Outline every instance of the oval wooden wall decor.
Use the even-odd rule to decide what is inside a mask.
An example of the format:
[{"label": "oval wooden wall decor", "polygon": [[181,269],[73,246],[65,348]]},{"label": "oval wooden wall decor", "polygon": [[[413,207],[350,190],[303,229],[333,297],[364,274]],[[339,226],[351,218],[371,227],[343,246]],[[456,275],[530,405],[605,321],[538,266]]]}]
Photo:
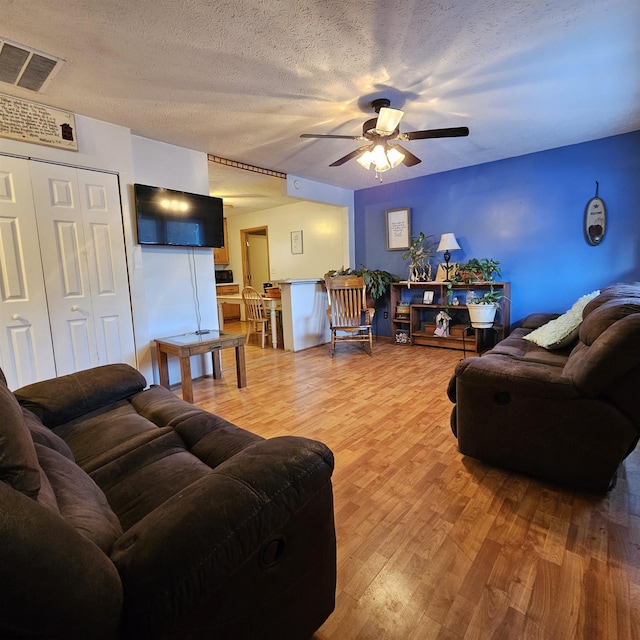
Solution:
[{"label": "oval wooden wall decor", "polygon": [[598,183],[596,180],[596,195],[589,200],[585,208],[584,223],[584,230],[587,243],[592,246],[600,244],[606,232],[606,207],[604,202],[598,195]]}]

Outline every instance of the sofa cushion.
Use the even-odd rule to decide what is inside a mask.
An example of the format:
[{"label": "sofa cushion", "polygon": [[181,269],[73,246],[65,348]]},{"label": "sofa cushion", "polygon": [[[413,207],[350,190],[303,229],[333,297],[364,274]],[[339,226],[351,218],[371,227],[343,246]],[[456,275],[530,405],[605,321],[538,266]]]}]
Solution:
[{"label": "sofa cushion", "polygon": [[4,382],[0,381],[0,481],[6,482],[15,489],[32,498],[36,499],[40,488],[40,474],[38,462],[33,442],[23,415],[22,409],[13,394],[8,388]]},{"label": "sofa cushion", "polygon": [[629,315],[640,313],[640,298],[620,298],[616,299],[610,299],[600,305],[586,316],[579,330],[580,340],[588,346],[592,345],[599,336],[617,321]]},{"label": "sofa cushion", "polygon": [[113,512],[104,494],[87,473],[63,455],[43,445],[37,444],[35,446],[40,464],[51,486],[60,515],[82,535],[93,542],[106,553],[109,553],[116,539],[122,535],[122,528],[118,519]]},{"label": "sofa cushion", "polygon": [[586,318],[593,311],[611,300],[625,298],[640,298],[640,282],[634,283],[617,283],[606,287],[601,290],[601,294],[596,298],[590,301],[584,310],[583,316]]},{"label": "sofa cushion", "polygon": [[512,359],[527,362],[557,367],[561,368],[565,365],[570,352],[570,348],[562,349],[548,350],[539,346],[533,342],[525,339],[531,330],[520,327],[511,332],[511,334],[502,340],[494,347],[490,350],[489,354],[496,355],[507,356]]},{"label": "sofa cushion", "polygon": [[139,414],[128,400],[122,400],[57,427],[55,431],[70,447],[79,466],[89,473],[123,456],[126,452],[135,449],[160,436],[169,429],[159,427]]},{"label": "sofa cushion", "polygon": [[590,301],[600,294],[598,290],[580,297],[568,311],[557,318],[548,322],[525,336],[525,339],[530,341],[546,349],[560,349],[568,346],[576,341],[583,315],[583,310]]}]

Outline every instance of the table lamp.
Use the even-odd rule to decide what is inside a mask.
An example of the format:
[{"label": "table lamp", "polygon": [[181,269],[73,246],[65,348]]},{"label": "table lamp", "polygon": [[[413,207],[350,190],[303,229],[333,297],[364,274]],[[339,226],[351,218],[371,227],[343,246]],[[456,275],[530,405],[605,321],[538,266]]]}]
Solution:
[{"label": "table lamp", "polygon": [[453,267],[449,265],[449,263],[451,256],[450,251],[455,250],[459,250],[461,249],[455,237],[455,233],[442,233],[439,244],[436,250],[437,252],[444,251],[444,257],[445,263],[444,267],[446,274],[444,282],[449,282],[449,272]]}]

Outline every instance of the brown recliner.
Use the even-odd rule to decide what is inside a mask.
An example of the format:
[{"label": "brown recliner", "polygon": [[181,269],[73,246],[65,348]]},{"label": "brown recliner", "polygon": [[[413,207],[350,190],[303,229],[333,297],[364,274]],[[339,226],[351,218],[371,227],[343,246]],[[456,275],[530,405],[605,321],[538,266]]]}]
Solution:
[{"label": "brown recliner", "polygon": [[146,388],[145,377],[127,365],[117,363],[30,385],[11,394],[0,372],[0,522],[0,638],[61,639],[134,639],[307,640],[333,610],[336,578],[336,550],[331,479],[334,455],[322,442],[290,436],[265,439],[183,401],[163,387]]},{"label": "brown recliner", "polygon": [[451,425],[461,453],[492,464],[587,490],[605,492],[613,486],[619,465],[636,446],[640,433],[640,405],[637,395],[640,389],[640,282],[608,286],[585,307],[577,339],[570,346],[551,352],[523,338],[535,328],[556,315],[536,314],[528,317],[523,324],[484,356],[465,359],[459,363],[449,383],[448,396],[455,405],[451,417]]}]

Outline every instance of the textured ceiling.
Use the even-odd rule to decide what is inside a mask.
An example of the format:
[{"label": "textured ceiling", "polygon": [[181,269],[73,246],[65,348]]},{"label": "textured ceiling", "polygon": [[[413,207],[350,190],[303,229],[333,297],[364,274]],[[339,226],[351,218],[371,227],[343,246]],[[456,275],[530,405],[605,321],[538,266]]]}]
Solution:
[{"label": "textured ceiling", "polygon": [[[354,161],[333,169],[327,165],[361,145],[358,141],[300,139],[301,132],[359,135],[363,121],[376,115],[369,110],[372,98],[389,97],[393,107],[405,110],[401,131],[468,125],[470,137],[411,141],[405,145],[423,161],[412,168],[401,166],[382,175],[386,183],[640,129],[640,2],[636,0],[469,0],[445,2],[418,0],[121,0],[0,0],[0,36],[57,56],[67,61],[41,95],[0,83],[0,91],[128,127],[135,134],[355,190],[377,184],[372,171],[367,172]],[[213,188],[237,208],[250,201],[251,192],[268,188],[258,180],[258,185],[216,183]]]}]

